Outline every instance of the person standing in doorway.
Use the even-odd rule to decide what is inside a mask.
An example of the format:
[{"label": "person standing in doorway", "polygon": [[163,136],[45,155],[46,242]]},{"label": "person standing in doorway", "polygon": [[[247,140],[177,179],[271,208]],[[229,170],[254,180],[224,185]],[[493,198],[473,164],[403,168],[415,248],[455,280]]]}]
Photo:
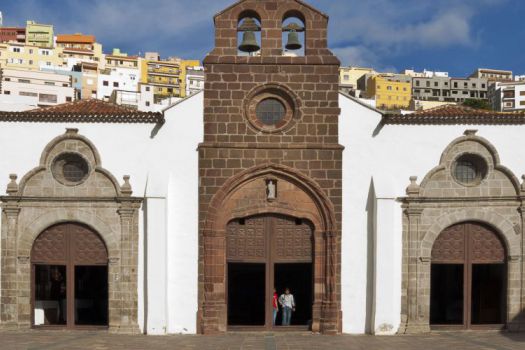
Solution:
[{"label": "person standing in doorway", "polygon": [[276,324],[276,319],[278,312],[279,308],[278,295],[275,288],[274,287],[273,294],[272,302],[273,312],[273,326],[277,325]]},{"label": "person standing in doorway", "polygon": [[279,303],[281,304],[282,310],[282,326],[290,326],[291,318],[292,314],[295,310],[295,305],[294,296],[290,293],[290,289],[289,288],[285,288],[285,293],[281,295],[279,299]]}]

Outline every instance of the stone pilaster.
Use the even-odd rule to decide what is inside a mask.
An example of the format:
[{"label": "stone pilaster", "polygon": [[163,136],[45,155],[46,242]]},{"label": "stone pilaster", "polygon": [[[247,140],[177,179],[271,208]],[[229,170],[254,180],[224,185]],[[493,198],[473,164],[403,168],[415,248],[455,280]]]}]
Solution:
[{"label": "stone pilaster", "polygon": [[19,311],[18,304],[18,282],[17,269],[18,263],[16,253],[16,244],[18,220],[20,209],[15,201],[7,201],[2,206],[2,214],[3,218],[2,222],[1,247],[1,287],[0,318],[2,323],[2,327],[7,328],[14,328],[18,327],[18,315]]},{"label": "stone pilaster", "polygon": [[110,264],[110,270],[119,271],[120,275],[112,274],[119,281],[115,284],[115,288],[110,294],[110,305],[112,297],[114,297],[114,307],[110,307],[110,331],[117,333],[134,334],[139,333],[137,309],[138,305],[137,286],[138,248],[138,214],[137,210],[139,205],[130,201],[123,201],[118,212],[120,216],[121,225],[120,256],[118,264]]}]

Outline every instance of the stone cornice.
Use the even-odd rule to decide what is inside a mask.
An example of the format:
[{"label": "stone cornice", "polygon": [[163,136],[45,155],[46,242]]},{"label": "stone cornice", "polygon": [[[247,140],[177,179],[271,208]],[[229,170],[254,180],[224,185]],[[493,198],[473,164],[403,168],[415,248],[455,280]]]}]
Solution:
[{"label": "stone cornice", "polygon": [[344,146],[338,144],[334,144],[330,145],[320,143],[288,144],[256,143],[223,143],[207,142],[203,142],[198,145],[198,149],[209,148],[220,148],[243,149],[309,149],[332,150],[344,150]]},{"label": "stone cornice", "polygon": [[141,197],[43,197],[21,196],[0,196],[0,201],[4,203],[10,203],[15,202],[19,203],[38,202],[101,202],[122,203],[123,202],[140,203],[145,199]]}]

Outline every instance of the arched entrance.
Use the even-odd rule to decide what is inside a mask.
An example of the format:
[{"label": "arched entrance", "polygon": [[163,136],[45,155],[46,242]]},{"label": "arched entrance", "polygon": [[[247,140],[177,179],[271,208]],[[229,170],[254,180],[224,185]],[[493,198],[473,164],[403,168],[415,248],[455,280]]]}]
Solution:
[{"label": "arched entrance", "polygon": [[479,327],[503,327],[506,319],[506,283],[507,279],[506,250],[504,244],[497,233],[489,227],[479,223],[469,222],[455,225],[446,229],[439,235],[432,248],[431,263],[430,323],[434,327],[457,327],[469,329]]},{"label": "arched entrance", "polygon": [[86,326],[108,326],[108,253],[105,245],[97,233],[85,226],[74,223],[65,223],[53,226],[42,232],[34,242],[31,253],[31,260],[32,326],[60,326],[70,328]]},{"label": "arched entrance", "polygon": [[[309,221],[277,214],[265,214],[231,221],[227,227],[227,289],[228,327],[254,327],[270,329],[274,327],[273,320],[273,304],[274,287],[280,297],[288,287],[294,298],[296,308],[291,317],[290,327],[308,328],[311,324],[313,297],[313,226]],[[275,326],[282,326],[283,307],[279,307],[279,311],[276,317]]]}]

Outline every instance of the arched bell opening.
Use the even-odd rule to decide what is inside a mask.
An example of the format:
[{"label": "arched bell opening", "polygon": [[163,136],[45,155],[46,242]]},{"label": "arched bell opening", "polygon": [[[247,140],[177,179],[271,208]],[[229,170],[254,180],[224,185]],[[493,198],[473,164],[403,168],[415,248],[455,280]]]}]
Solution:
[{"label": "arched bell opening", "polygon": [[296,11],[291,11],[284,14],[282,25],[282,52],[284,56],[305,56],[306,30],[305,21],[302,14]]},{"label": "arched bell opening", "polygon": [[71,328],[91,326],[107,327],[108,323],[108,252],[105,244],[98,234],[86,226],[75,223],[64,223],[50,227],[42,232],[35,240],[31,252],[31,283],[32,325],[38,327],[50,326]]},{"label": "arched bell opening", "polygon": [[505,245],[497,232],[487,225],[475,222],[468,222],[454,225],[444,230],[438,237],[433,245],[431,259],[430,324],[432,328],[457,328],[472,329],[483,327],[503,328],[506,322],[507,296],[507,255]]},{"label": "arched bell opening", "polygon": [[[307,220],[279,214],[265,214],[231,220],[227,225],[226,236],[227,287],[226,293],[228,328],[253,327],[271,329],[275,327],[311,329],[312,321],[312,313],[314,298],[314,272],[313,268],[314,254],[314,228],[312,223]],[[291,298],[286,296],[286,288],[293,295],[294,309],[287,311]],[[277,301],[273,300],[276,293]],[[290,312],[290,318],[285,317]]]},{"label": "arched bell opening", "polygon": [[261,23],[260,16],[256,12],[248,10],[241,13],[239,17],[237,29],[237,46],[238,50],[237,54],[240,56],[256,56],[260,55],[261,49]]}]

